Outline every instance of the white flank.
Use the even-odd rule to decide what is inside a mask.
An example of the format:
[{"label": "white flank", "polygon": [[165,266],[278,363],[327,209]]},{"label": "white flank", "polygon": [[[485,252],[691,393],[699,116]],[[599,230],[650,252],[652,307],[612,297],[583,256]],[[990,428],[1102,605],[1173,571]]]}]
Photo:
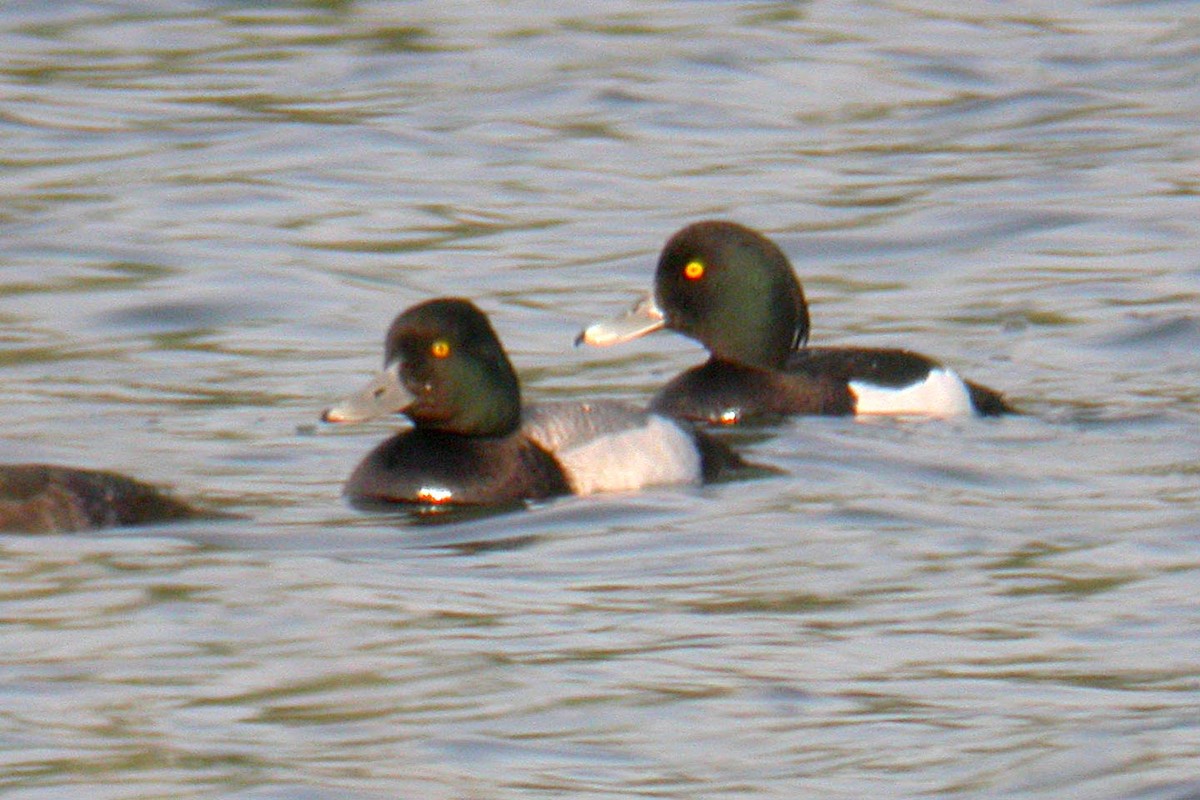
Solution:
[{"label": "white flank", "polygon": [[919,415],[943,418],[972,414],[973,408],[967,388],[961,379],[950,369],[940,368],[931,370],[924,381],[901,388],[884,387],[864,381],[850,381],[849,386],[856,399],[855,412],[860,415]]},{"label": "white flank", "polygon": [[669,418],[642,412],[614,401],[586,404],[541,404],[527,409],[524,427],[530,438],[552,453],[563,469],[573,492],[582,495],[600,492],[627,491],[651,485],[695,483],[701,480],[701,459],[692,436]]}]

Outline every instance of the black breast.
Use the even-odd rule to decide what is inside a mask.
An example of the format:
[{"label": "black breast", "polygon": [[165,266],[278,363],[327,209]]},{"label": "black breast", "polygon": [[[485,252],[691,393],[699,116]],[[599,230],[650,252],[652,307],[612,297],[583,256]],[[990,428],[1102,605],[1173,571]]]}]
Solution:
[{"label": "black breast", "polygon": [[792,414],[852,414],[854,408],[853,399],[844,380],[801,374],[792,374],[746,366],[713,359],[704,364],[682,373],[665,386],[652,402],[653,410],[679,418],[718,423],[735,422],[748,417],[777,416]]},{"label": "black breast", "polygon": [[345,493],[353,499],[372,503],[459,504],[499,504],[571,493],[563,472],[553,457],[519,434],[497,437],[479,437],[414,430],[397,435],[382,443],[360,463],[346,484]]}]

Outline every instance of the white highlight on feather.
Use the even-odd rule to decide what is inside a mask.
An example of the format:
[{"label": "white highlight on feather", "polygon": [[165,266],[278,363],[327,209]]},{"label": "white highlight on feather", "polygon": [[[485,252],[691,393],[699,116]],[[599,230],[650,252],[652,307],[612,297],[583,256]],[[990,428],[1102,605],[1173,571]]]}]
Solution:
[{"label": "white highlight on feather", "polygon": [[691,434],[666,417],[643,412],[620,403],[610,401],[584,404],[569,403],[541,404],[528,407],[523,425],[526,434],[536,443],[551,453],[562,467],[573,492],[582,495],[600,492],[627,491],[647,486],[700,482],[702,469],[700,455]]},{"label": "white highlight on feather", "polygon": [[939,368],[930,371],[924,381],[901,388],[882,387],[865,381],[850,381],[849,386],[856,399],[855,412],[860,415],[919,415],[943,418],[972,414],[974,409],[966,385],[951,369]]},{"label": "white highlight on feather", "polygon": [[454,494],[447,488],[429,486],[419,488],[417,495],[418,501],[434,504],[441,504],[450,500]]}]

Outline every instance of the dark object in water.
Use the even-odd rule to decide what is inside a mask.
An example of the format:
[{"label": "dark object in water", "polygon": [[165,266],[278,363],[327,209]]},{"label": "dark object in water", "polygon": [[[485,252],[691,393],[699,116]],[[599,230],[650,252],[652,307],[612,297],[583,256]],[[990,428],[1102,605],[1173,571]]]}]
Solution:
[{"label": "dark object in water", "polygon": [[172,498],[152,486],[115,473],[41,464],[0,465],[0,532],[17,533],[61,533],[211,516],[182,501]]}]

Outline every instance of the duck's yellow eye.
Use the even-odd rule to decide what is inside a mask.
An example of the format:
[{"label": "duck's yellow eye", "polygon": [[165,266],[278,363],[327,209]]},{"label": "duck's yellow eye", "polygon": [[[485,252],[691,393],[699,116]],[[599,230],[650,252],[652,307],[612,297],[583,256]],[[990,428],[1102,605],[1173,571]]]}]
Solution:
[{"label": "duck's yellow eye", "polygon": [[436,340],[431,346],[430,351],[433,357],[441,359],[447,357],[450,353],[451,349],[449,343],[444,340]]},{"label": "duck's yellow eye", "polygon": [[705,266],[700,260],[694,260],[687,263],[684,268],[683,273],[686,278],[690,280],[699,280],[705,273]]}]

